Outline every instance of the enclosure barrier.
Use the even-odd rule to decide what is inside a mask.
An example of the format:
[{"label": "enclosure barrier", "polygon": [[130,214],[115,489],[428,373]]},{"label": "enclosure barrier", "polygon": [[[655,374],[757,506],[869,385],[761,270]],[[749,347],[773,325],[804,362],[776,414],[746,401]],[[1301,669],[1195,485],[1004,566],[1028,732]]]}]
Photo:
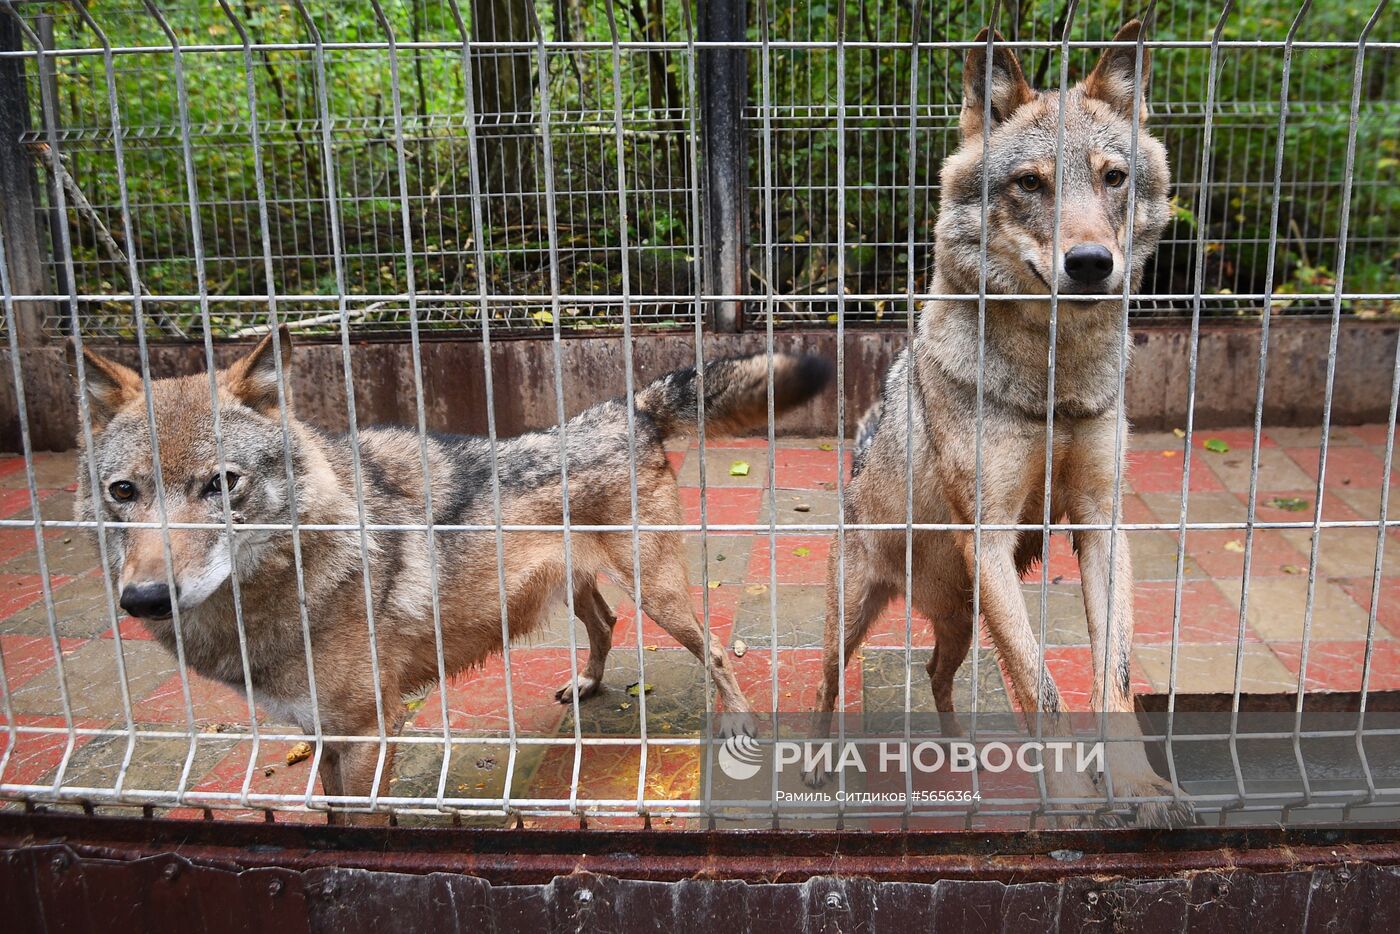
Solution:
[{"label": "enclosure barrier", "polygon": [[[633,583],[620,606],[642,605],[647,534],[679,531],[698,548],[697,608],[710,644],[719,616],[756,608],[763,622],[721,646],[763,718],[758,746],[793,735],[819,671],[790,599],[821,592],[821,583],[783,566],[829,540],[844,647],[847,533],[884,530],[905,536],[904,599],[880,658],[896,667],[884,711],[839,679],[837,742],[920,735],[931,712],[915,676],[914,544],[920,532],[970,533],[976,569],[987,533],[1040,533],[1036,668],[1057,654],[1055,533],[1107,532],[1168,543],[1168,623],[1148,744],[1206,822],[1384,819],[1395,803],[1392,706],[1374,689],[1373,670],[1389,661],[1385,575],[1400,361],[1375,382],[1390,394],[1374,505],[1331,511],[1337,462],[1331,404],[1342,319],[1391,315],[1396,305],[1396,36],[1387,0],[1355,15],[1304,2],[1245,12],[1231,0],[1138,10],[1150,26],[1134,43],[1111,42],[1118,12],[883,3],[752,3],[601,5],[374,1],[350,14],[302,2],[104,11],[73,3],[0,1],[0,176],[5,194],[0,282],[27,497],[0,520],[0,530],[32,537],[38,628],[8,628],[0,673],[8,738],[0,765],[0,794],[16,803],[291,819],[327,811],[392,812],[397,819],[638,820],[648,826],[840,826],[1016,829],[1083,815],[1083,801],[1056,794],[1041,775],[1008,787],[984,761],[948,799],[920,798],[908,771],[881,797],[842,772],[828,802],[779,805],[786,783],[740,793],[715,767],[715,683],[688,654],[700,690],[668,701],[647,677],[675,679],[636,609],[600,699],[570,694],[564,719],[542,720],[538,678],[582,673],[572,588],[552,655],[510,645],[510,618],[501,612],[502,659],[458,681],[446,665],[438,566],[467,535],[492,537],[498,598],[507,595],[506,557],[515,536],[561,533],[568,581],[578,535],[627,534]],[[906,445],[904,522],[848,523],[846,495],[858,413],[837,392],[823,464],[831,496],[779,517],[784,445],[771,371],[776,336],[786,327],[834,331],[836,385],[846,385],[848,327],[897,325],[912,343],[923,304],[961,297],[978,303],[978,360],[985,351],[990,190],[982,182],[979,290],[962,296],[937,292],[931,280],[938,169],[955,147],[965,54],[1015,48],[1040,86],[1068,90],[1106,48],[1132,48],[1140,84],[1152,53],[1151,120],[1173,154],[1173,219],[1142,289],[1102,296],[1119,306],[1118,391],[1127,377],[1130,321],[1189,312],[1192,342],[1171,484],[1173,517],[1128,515],[1123,505],[1130,440],[1119,424],[1112,521],[1068,524],[1051,515],[1057,334],[1062,297],[1051,283],[1043,513],[1035,523],[915,522],[914,441]],[[153,342],[200,340],[214,409],[214,464],[227,464],[228,436],[217,415],[216,340],[260,338],[285,324],[299,337],[338,340],[357,521],[274,523],[242,523],[222,486],[220,523],[172,522],[150,402],[156,520],[69,519],[29,439],[29,418],[47,401],[24,376],[26,351],[72,339],[83,450],[95,447],[83,347],[134,341],[149,401]],[[493,522],[449,523],[426,492],[419,521],[379,521],[370,514],[351,357],[362,335],[406,333],[412,350],[416,456],[427,476],[432,400],[423,393],[422,344],[433,333],[468,330],[480,339]],[[634,343],[644,326],[693,333],[699,385],[711,330],[761,330],[770,362],[765,442],[742,454],[700,430],[683,460],[697,493],[683,523],[639,521]],[[232,703],[190,670],[177,600],[174,673],[157,704],[140,627],[122,620],[108,536],[122,529],[159,529],[172,593],[171,530],[208,530],[229,543],[241,696]],[[551,342],[563,497],[559,524],[506,522],[499,474],[493,339],[524,332]],[[601,330],[620,341],[627,408],[629,522],[571,522],[564,341]],[[1326,385],[1310,500],[1260,511],[1269,444],[1263,413],[1269,343],[1274,315],[1327,316]],[[1202,440],[1194,425],[1200,321],[1219,313],[1246,315],[1259,334],[1257,385],[1244,494],[1221,519],[1202,496]],[[376,723],[350,736],[324,728],[311,636],[319,616],[302,571],[304,550],[331,532],[351,542],[368,628]],[[434,713],[432,726],[396,732],[395,698],[383,698],[371,555],[393,535],[423,536],[438,679],[407,711]],[[259,583],[235,557],[245,536],[287,537],[297,565],[295,603],[310,691],[309,731],[261,710],[244,596]],[[1261,547],[1298,537],[1301,617],[1287,684],[1259,721],[1252,588]],[[1309,663],[1321,629],[1333,630],[1327,542],[1373,537],[1356,606],[1359,677],[1349,706],[1324,697]],[[983,649],[980,581],[973,577],[973,649],[960,683],[975,745],[1022,735],[993,656]],[[1195,609],[1188,543],[1229,533],[1238,598]],[[1212,691],[1184,690],[1183,632],[1218,620],[1223,605],[1233,631],[1219,649],[1230,676]],[[316,783],[328,743],[362,744],[377,751],[374,793],[326,794]],[[1251,750],[1274,743],[1292,772],[1275,788],[1251,771]],[[55,571],[48,554],[82,535],[96,541],[91,567]],[[760,476],[751,518],[730,522],[729,480]],[[64,594],[80,584],[103,620],[78,636]],[[1157,798],[1114,793],[1110,768],[1103,810],[1121,815]],[[291,433],[282,348],[273,341],[282,434]],[[737,579],[720,566],[738,546],[767,556]],[[1228,770],[1191,786],[1204,747],[1220,750]],[[1053,252],[1059,254],[1064,159],[1056,159]],[[980,517],[984,404],[978,379],[975,439]],[[1137,133],[1127,172],[1128,205],[1137,205]],[[78,458],[89,490],[104,488],[98,463]],[[275,470],[298,489],[290,443]],[[1320,778],[1317,748],[1347,768]],[[1085,734],[1113,741],[1109,724],[1089,717]],[[402,773],[380,791],[392,746]],[[1031,737],[1046,740],[1042,718],[1028,715]],[[623,782],[594,780],[620,762]]]}]

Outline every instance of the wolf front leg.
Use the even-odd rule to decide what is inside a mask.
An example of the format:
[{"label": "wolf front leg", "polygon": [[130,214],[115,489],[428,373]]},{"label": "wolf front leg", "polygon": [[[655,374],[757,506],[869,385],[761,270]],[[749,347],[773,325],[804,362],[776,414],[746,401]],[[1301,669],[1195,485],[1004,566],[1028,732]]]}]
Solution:
[{"label": "wolf front leg", "polygon": [[[980,548],[975,548],[972,533],[964,533],[963,552],[969,576],[977,572],[981,609],[999,659],[1009,675],[1022,710],[1030,721],[1040,714],[1039,723],[1051,736],[1067,736],[1073,731],[1055,683],[1044,663],[1043,652],[1031,626],[1015,562],[1016,532],[988,531],[982,533]],[[1090,814],[1085,809],[1094,807],[1102,798],[1087,772],[1044,768],[1046,808],[1063,813],[1059,823],[1072,826],[1085,824]],[[1120,822],[1112,815],[1101,809],[1096,817],[1100,823],[1112,825]],[[992,517],[983,520],[992,525],[1009,523],[1006,518]]]},{"label": "wolf front leg", "polygon": [[[1158,775],[1147,760],[1133,701],[1131,679],[1131,652],[1133,633],[1133,577],[1128,537],[1122,530],[1087,530],[1074,533],[1093,660],[1093,709],[1109,712],[1108,732],[1113,741],[1108,742],[1106,779],[1113,796],[1131,799],[1136,823],[1149,828],[1193,823],[1194,809],[1182,790]],[[1071,518],[1075,524],[1097,525],[1110,523],[1111,515],[1102,510],[1072,511]]]}]

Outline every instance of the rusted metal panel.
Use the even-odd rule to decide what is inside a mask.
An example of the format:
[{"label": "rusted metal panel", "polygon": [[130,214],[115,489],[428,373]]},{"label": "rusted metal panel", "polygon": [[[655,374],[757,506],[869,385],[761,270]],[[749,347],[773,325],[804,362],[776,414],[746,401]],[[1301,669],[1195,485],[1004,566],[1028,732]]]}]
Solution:
[{"label": "rusted metal panel", "polygon": [[[1258,330],[1246,325],[1214,324],[1201,328],[1195,421],[1198,428],[1252,424],[1258,349]],[[1270,371],[1287,377],[1268,380],[1263,421],[1270,425],[1316,424],[1320,418],[1326,370],[1328,321],[1297,320],[1276,322],[1271,330]],[[497,426],[503,437],[556,424],[557,409],[552,341],[545,338],[493,339],[491,350]],[[1126,396],[1130,420],[1141,429],[1177,427],[1185,410],[1190,343],[1186,326],[1151,326],[1138,328]],[[471,433],[486,432],[484,364],[480,340],[448,339],[423,342],[424,408],[430,430]],[[1386,420],[1388,397],[1374,392],[1374,373],[1389,372],[1399,329],[1391,323],[1347,320],[1340,329],[1332,423],[1347,424]],[[355,341],[351,347],[357,418],[361,424],[416,422],[412,350],[408,342]],[[72,447],[78,427],[73,382],[60,345],[21,351],[35,448],[60,451]],[[299,342],[292,377],[295,404],[302,419],[333,432],[346,429],[345,382],[339,341]],[[561,343],[566,413],[571,416],[599,400],[623,395],[625,388],[621,338],[614,336],[568,338]],[[852,432],[861,414],[878,398],[889,363],[907,342],[903,331],[848,331],[844,345],[847,431]],[[694,362],[694,333],[686,332],[638,335],[632,345],[636,385]],[[202,373],[205,355],[201,344],[152,344],[149,355],[153,376]],[[824,397],[783,418],[778,425],[779,434],[828,435],[836,433],[835,406]],[[0,360],[0,450],[15,451],[20,444],[7,350]],[[703,344],[707,360],[765,350],[763,333],[706,334]],[[837,357],[834,332],[790,331],[775,335],[775,349]],[[102,352],[133,366],[137,363],[134,346],[102,346]],[[216,359],[226,362],[245,350],[245,345],[219,344]]]},{"label": "rusted metal panel", "polygon": [[[348,865],[295,868],[248,868],[257,858],[293,858],[279,846],[211,854],[134,855],[130,846],[101,848],[79,841],[20,844],[6,836],[0,876],[8,929],[42,932],[151,930],[316,932],[481,931],[635,931],[676,930],[857,932],[914,929],[966,932],[1115,930],[1207,932],[1276,931],[1394,931],[1400,923],[1400,874],[1394,865],[1395,846],[1382,850],[1383,862],[1366,861],[1366,847],[1270,849],[1266,871],[1241,867],[1233,850],[1215,850],[1216,869],[1186,872],[1140,853],[1137,877],[1077,867],[1050,881],[968,878],[907,881],[828,871],[789,881],[693,877],[663,883],[626,874],[563,871],[541,881],[515,882],[426,869],[451,861],[446,849],[420,860],[419,872],[396,872],[349,864],[375,862],[363,848],[323,853]],[[657,864],[656,853],[633,853],[633,869],[644,870]]]}]

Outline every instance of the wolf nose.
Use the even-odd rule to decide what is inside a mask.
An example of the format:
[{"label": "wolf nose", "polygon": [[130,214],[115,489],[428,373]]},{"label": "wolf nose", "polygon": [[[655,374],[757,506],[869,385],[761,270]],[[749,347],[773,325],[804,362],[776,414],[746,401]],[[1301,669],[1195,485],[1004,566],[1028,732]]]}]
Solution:
[{"label": "wolf nose", "polygon": [[172,606],[170,589],[165,583],[146,582],[125,586],[122,591],[120,601],[121,608],[133,617],[149,619],[158,619],[169,617],[172,612]]},{"label": "wolf nose", "polygon": [[1111,252],[1104,246],[1094,243],[1078,244],[1065,253],[1064,268],[1070,278],[1082,284],[1091,284],[1100,282],[1109,276],[1113,269],[1114,262]]}]

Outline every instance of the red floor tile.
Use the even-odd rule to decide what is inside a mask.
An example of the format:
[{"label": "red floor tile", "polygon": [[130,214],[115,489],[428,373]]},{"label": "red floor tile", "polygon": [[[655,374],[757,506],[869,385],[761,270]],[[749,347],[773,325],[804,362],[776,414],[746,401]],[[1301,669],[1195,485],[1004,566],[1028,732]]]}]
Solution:
[{"label": "red floor tile", "polygon": [[[1380,596],[1377,623],[1400,639],[1400,579],[1392,577],[1382,577],[1380,583]],[[1371,607],[1372,580],[1364,577],[1341,579],[1339,584],[1363,609],[1369,611]]]},{"label": "red floor tile", "polygon": [[[1179,633],[1181,643],[1207,643],[1233,646],[1236,642],[1239,623],[1239,611],[1222,594],[1213,581],[1188,581],[1183,581]],[[1135,643],[1170,645],[1172,640],[1172,624],[1175,601],[1175,587],[1173,582],[1143,582],[1135,586]],[[1245,641],[1259,641],[1257,636],[1246,626]]]},{"label": "red floor tile", "polygon": [[[26,575],[0,574],[0,621],[43,599],[43,587],[41,575]],[[72,577],[61,575],[50,575],[50,586],[55,589],[72,580]]]},{"label": "red floor tile", "polygon": [[[1245,534],[1243,530],[1214,531],[1188,530],[1186,534],[1186,554],[1203,572],[1216,579],[1239,579],[1243,573]],[[1284,568],[1307,568],[1308,556],[1300,552],[1284,539],[1280,531],[1268,530],[1255,530],[1253,540],[1251,562],[1251,575],[1257,577],[1280,576],[1291,573]]]},{"label": "red floor tile", "polygon": [[[776,487],[780,489],[833,489],[839,475],[838,452],[833,449],[829,451],[813,448],[784,448],[775,452]],[[851,460],[851,452],[847,450],[845,459],[848,470]]]},{"label": "red floor tile", "polygon": [[[824,536],[778,534],[776,541],[777,582],[781,584],[824,584],[826,579],[827,561],[832,539]],[[769,583],[771,553],[767,536],[758,536],[753,543],[747,580],[752,583]]]},{"label": "red floor tile", "polygon": [[[1384,473],[1383,459],[1369,448],[1360,446],[1330,446],[1328,452],[1326,478],[1326,485],[1329,489],[1345,486],[1362,489],[1379,489]],[[1319,448],[1288,448],[1285,453],[1315,482],[1318,476]],[[1400,485],[1400,473],[1392,467],[1391,485]]]},{"label": "red floor tile", "polygon": [[[1305,687],[1307,691],[1360,691],[1365,657],[1365,641],[1343,641],[1339,642],[1315,642],[1310,646]],[[1369,690],[1400,690],[1400,643],[1392,640],[1377,640],[1373,644]],[[1270,647],[1291,673],[1296,676],[1299,670],[1301,657],[1301,645],[1274,643]]]},{"label": "red floor tile", "polygon": [[[1093,697],[1093,657],[1091,648],[1082,646],[1051,646],[1045,650],[1045,663],[1059,691],[1061,698],[1071,709],[1081,711],[1095,709],[1101,698]],[[1152,689],[1151,682],[1141,670],[1134,658],[1132,662],[1132,688],[1135,693],[1150,693]]]},{"label": "red floor tile", "polygon": [[[806,649],[780,649],[778,653],[777,688],[779,715],[807,714],[816,708],[817,695],[823,676],[823,658],[821,648]],[[756,710],[772,712],[773,669],[771,651],[766,648],[751,648],[743,658],[734,661],[734,670],[740,686]],[[846,711],[860,710],[862,706],[862,667],[860,657],[851,657],[845,671]]]},{"label": "red floor tile", "polygon": [[[1184,457],[1180,451],[1129,451],[1128,456],[1128,480],[1134,493],[1181,493]],[[1193,452],[1189,492],[1201,492],[1222,491],[1224,487],[1209,466],[1207,459],[1199,452]]]},{"label": "red floor tile", "polygon": [[[47,636],[15,635],[0,635],[0,648],[3,652],[3,658],[7,682],[11,691],[18,689],[23,683],[53,666],[55,662],[51,639]],[[85,644],[86,640],[67,638],[60,638],[60,649],[66,656]]]},{"label": "red floor tile", "polygon": [[1382,453],[1389,433],[1388,424],[1384,423],[1356,426],[1349,426],[1345,428],[1346,432],[1366,444],[1380,448],[1378,455]]},{"label": "red floor tile", "polygon": [[679,473],[683,466],[689,451],[668,451],[666,454],[667,459],[674,473]]},{"label": "red floor tile", "polygon": [[[18,732],[14,750],[9,749],[10,735],[7,729],[0,729],[0,756],[11,752],[4,771],[0,776],[0,782],[7,784],[40,784],[61,763],[69,738],[67,733],[38,733]],[[46,717],[17,715],[16,726],[53,727],[67,727],[62,717]],[[79,734],[75,736],[74,753],[91,740],[92,736]],[[96,728],[103,725],[95,721],[74,720],[74,728]]]},{"label": "red floor tile", "polygon": [[[27,486],[22,488],[12,489],[0,489],[0,518],[9,518],[30,508],[32,504]],[[41,506],[41,518],[44,518],[42,505],[45,501],[60,492],[52,489],[40,489],[38,493]],[[49,516],[45,518],[55,518],[70,519],[69,514],[61,517]]]},{"label": "red floor tile", "polygon": [[[1262,491],[1256,497],[1256,520],[1262,522],[1312,522],[1316,503],[1316,489],[1287,491]],[[1333,492],[1329,481],[1329,488],[1324,497],[1323,521],[1344,521],[1364,518]],[[1289,506],[1297,505],[1296,500],[1304,504],[1302,509],[1285,508],[1277,504],[1281,502]],[[1247,501],[1247,494],[1241,494],[1241,499]],[[1346,450],[1363,450],[1358,448],[1350,448]]]},{"label": "red floor tile", "polygon": [[[554,734],[569,709],[555,700],[554,693],[570,679],[569,652],[567,648],[534,648],[518,645],[511,648],[511,696],[516,728],[519,734]],[[508,730],[509,720],[503,659],[502,655],[493,655],[479,667],[450,676],[447,682],[449,722],[454,730],[478,733],[487,731],[504,732]],[[443,721],[440,691],[435,685],[427,694],[412,719],[413,728],[421,730],[439,730]],[[586,661],[586,645],[577,653],[578,670],[582,670]],[[612,686],[617,687],[615,677]]]},{"label": "red floor tile", "polygon": [[[742,524],[757,524],[762,505],[764,490],[760,488],[744,487],[709,487],[705,493],[706,521],[711,525]],[[700,521],[700,490],[696,487],[681,487],[679,491],[684,523],[698,525]]]},{"label": "red floor tile", "polygon": [[[294,744],[288,741],[262,742],[255,757],[249,794],[276,794],[300,797],[305,795],[308,782],[313,776],[311,769],[313,759],[306,759],[292,765],[287,764],[286,755]],[[251,739],[237,743],[214,768],[194,782],[191,791],[241,794],[252,751]],[[231,809],[223,807],[215,811],[216,819],[246,821],[264,821],[266,812],[262,809]],[[278,813],[278,820],[305,823],[325,823],[325,817],[323,813],[287,811]],[[168,816],[176,818],[198,818],[203,816],[202,807],[172,811]],[[323,790],[318,776],[312,785],[313,794],[321,794]]]},{"label": "red floor tile", "polygon": [[[191,672],[187,675],[193,715],[197,726],[228,724],[247,730],[249,717],[245,692]],[[177,674],[166,680],[148,695],[133,702],[133,717],[139,721],[183,725],[188,723],[181,677]]]}]

